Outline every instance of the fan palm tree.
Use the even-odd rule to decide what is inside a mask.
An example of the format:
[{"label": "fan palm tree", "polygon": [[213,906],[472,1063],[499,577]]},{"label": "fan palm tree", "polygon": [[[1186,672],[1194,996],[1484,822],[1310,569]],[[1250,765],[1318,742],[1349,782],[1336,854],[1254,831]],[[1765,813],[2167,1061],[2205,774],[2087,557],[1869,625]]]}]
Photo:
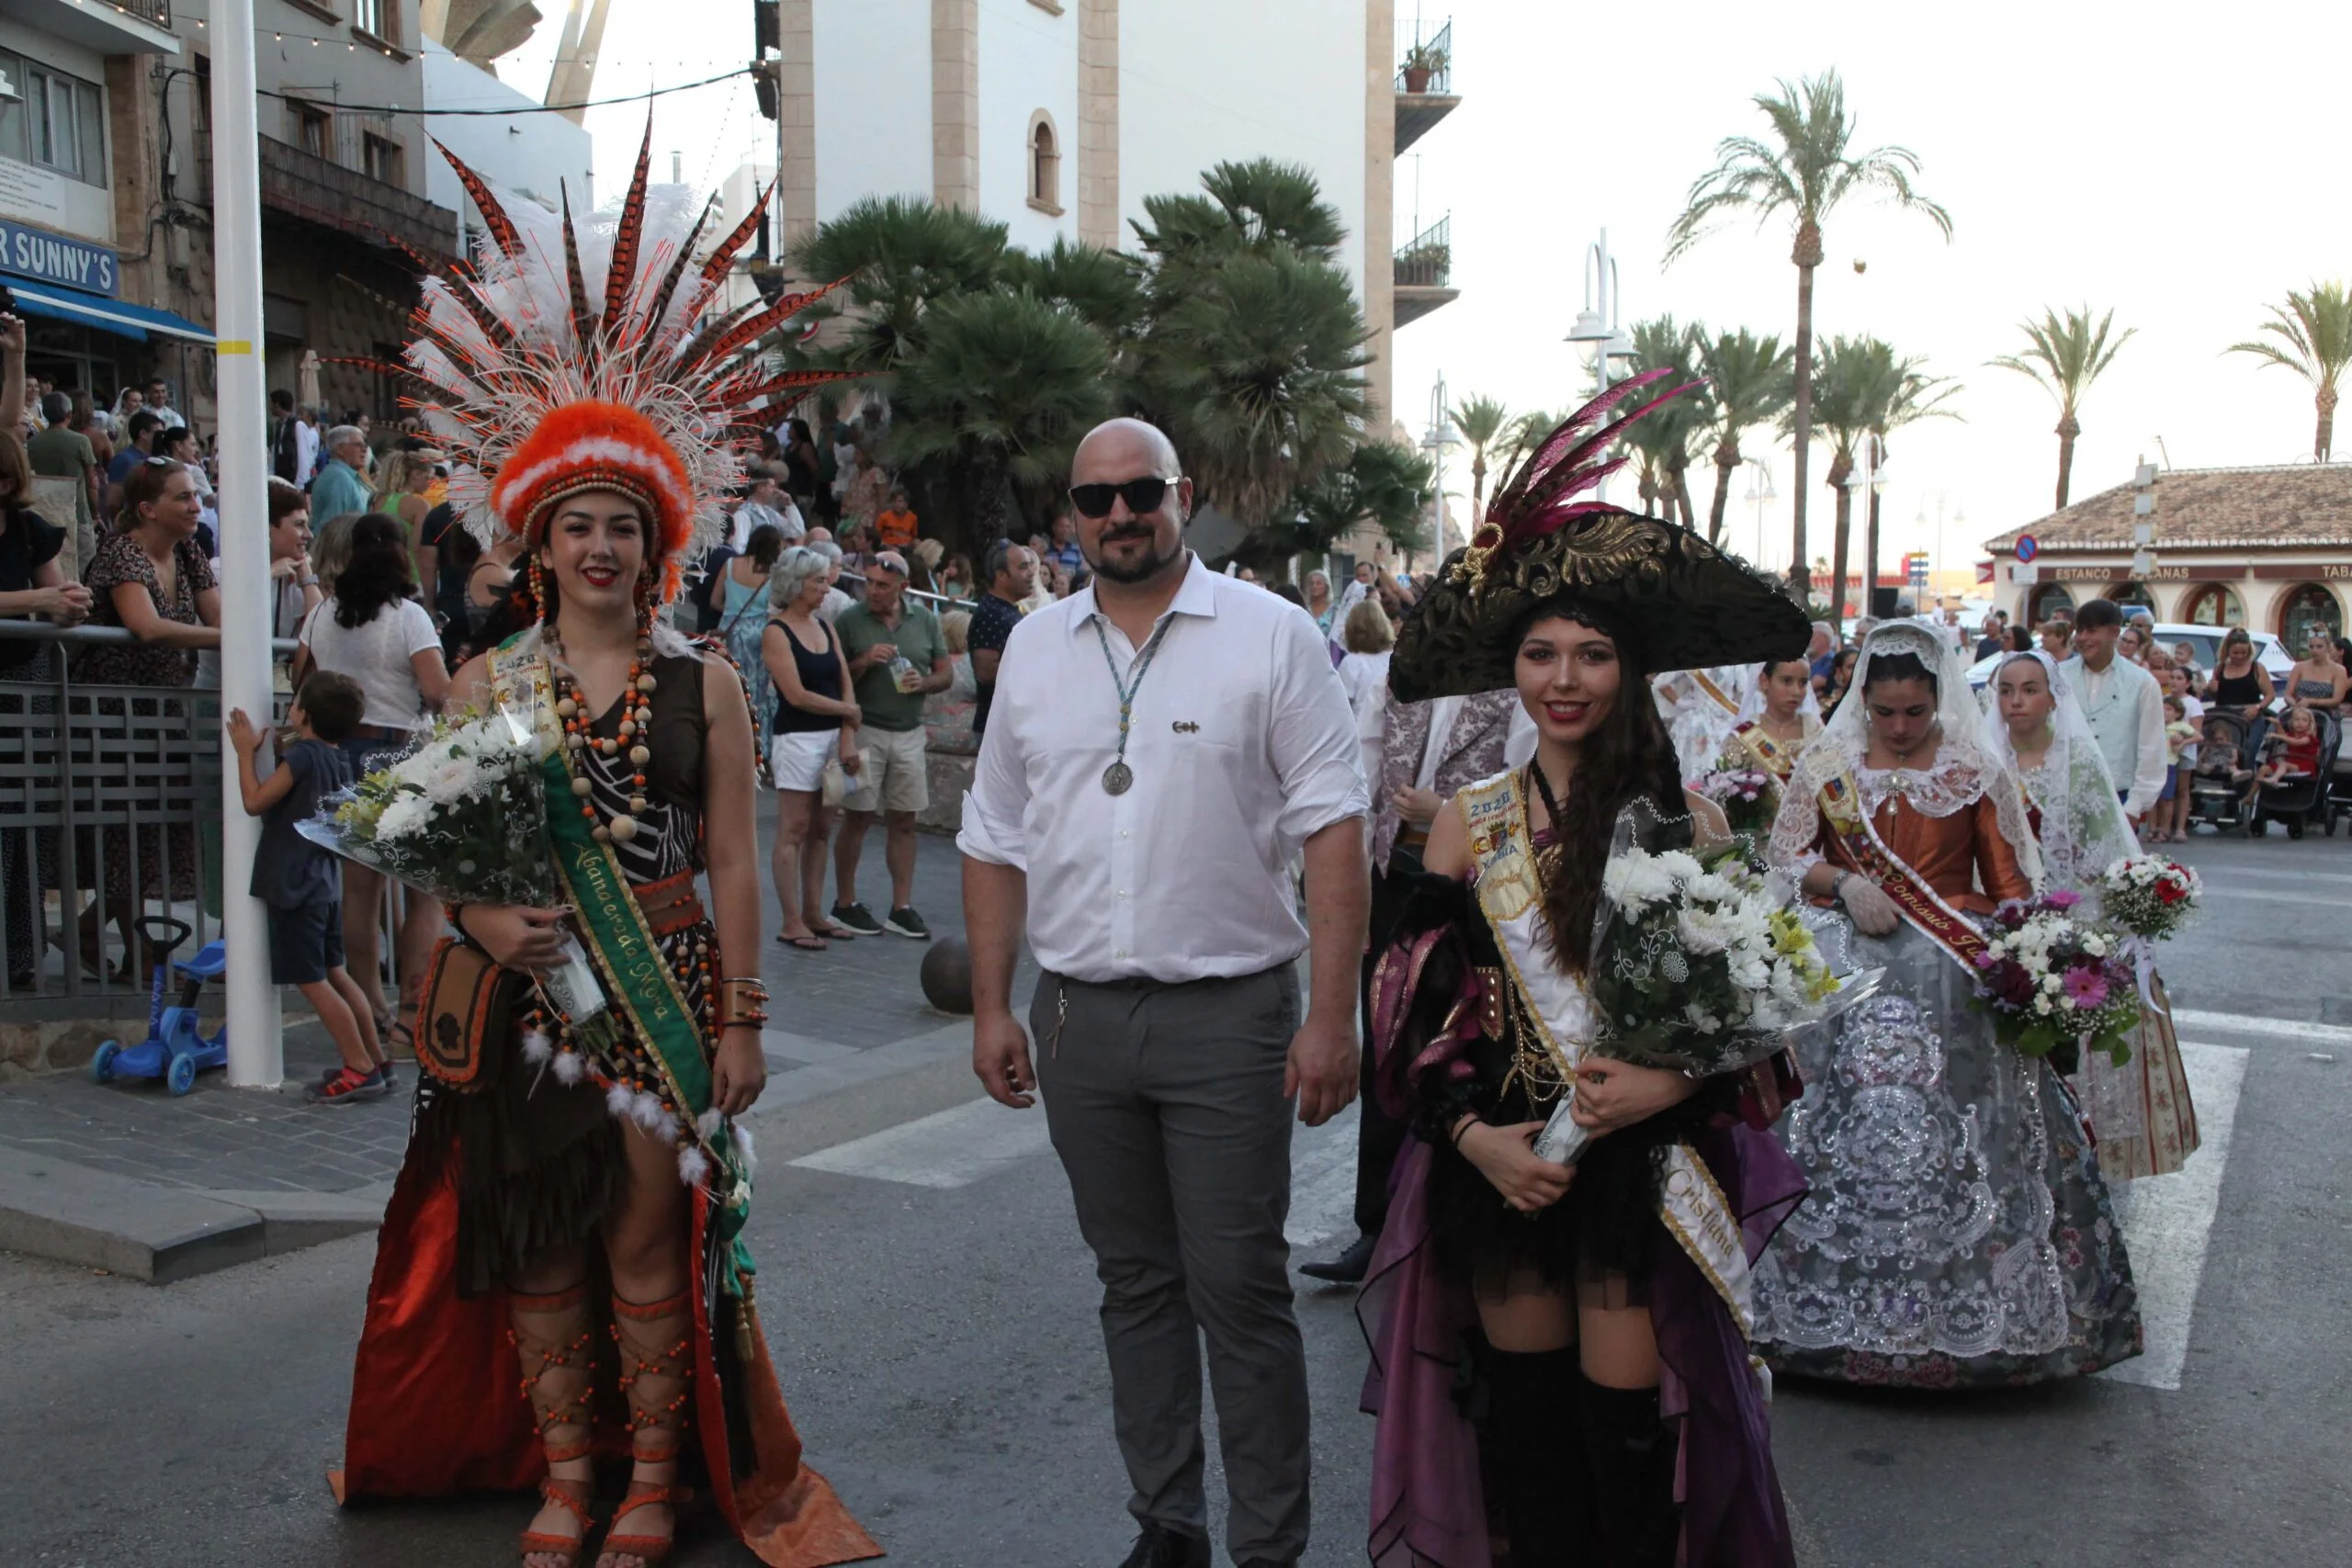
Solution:
[{"label": "fan palm tree", "polygon": [[[1877,410],[1871,429],[1876,444],[1875,467],[1884,465],[1889,451],[1886,436],[1894,431],[1928,418],[1962,418],[1957,411],[1946,405],[1962,389],[1953,378],[1926,375],[1919,367],[1924,361],[1917,358],[1894,361],[1894,379],[1889,395]],[[1865,585],[1875,585],[1880,551],[1882,498],[1874,485],[1869,502],[1863,574]]]},{"label": "fan palm tree", "polygon": [[1344,230],[1305,171],[1262,160],[1248,164],[1220,164],[1203,178],[1209,196],[1147,198],[1148,222],[1136,226],[1145,252],[1147,323],[1138,345],[1137,388],[1143,407],[1176,444],[1204,498],[1252,531],[1272,525],[1293,493],[1355,450],[1368,410],[1361,371],[1368,363],[1366,325],[1349,278],[1331,259]]},{"label": "fan palm tree", "polygon": [[1708,535],[1711,543],[1721,542],[1732,476],[1744,458],[1738,440],[1745,430],[1779,419],[1792,400],[1793,351],[1781,347],[1776,336],[1758,337],[1744,328],[1698,338],[1699,367],[1708,379],[1715,408],[1713,426],[1717,438],[1713,452],[1717,479],[1711,507]]},{"label": "fan palm tree", "polygon": [[[803,240],[794,252],[793,264],[800,276],[853,278],[844,293],[856,312],[848,337],[834,346],[796,352],[794,361],[823,367],[890,372],[916,347],[927,311],[942,300],[997,288],[1005,280],[1007,227],[957,209],[907,197],[865,197]],[[810,309],[805,320],[823,320],[843,313],[830,299]]]},{"label": "fan palm tree", "polygon": [[2333,422],[2339,399],[2338,382],[2347,364],[2352,364],[2352,294],[2343,283],[2314,283],[2308,292],[2289,291],[2286,307],[2268,306],[2273,318],[2259,328],[2285,343],[2285,348],[2264,339],[2233,344],[2227,352],[2249,354],[2294,371],[2312,382],[2317,418],[2313,449],[2315,461],[2325,462],[2331,458]]},{"label": "fan palm tree", "polygon": [[1049,497],[1067,478],[1071,455],[1083,434],[1114,412],[1110,347],[1103,334],[1074,313],[1023,291],[995,290],[941,299],[926,314],[922,348],[902,362],[897,376],[888,455],[899,466],[944,468],[953,479],[942,488],[964,511],[962,536],[976,556],[1012,531],[1016,501],[1028,501],[1029,522],[1043,523],[1049,514]]},{"label": "fan palm tree", "polygon": [[1500,400],[1473,395],[1449,410],[1449,416],[1472,452],[1473,503],[1473,525],[1484,517],[1484,488],[1488,470],[1487,452],[1504,438],[1513,418]]},{"label": "fan palm tree", "polygon": [[2060,407],[2061,418],[2054,431],[2061,440],[2054,511],[2067,506],[2075,447],[2081,430],[2077,416],[2082,396],[2112,362],[2116,353],[2137,330],[2130,327],[2110,340],[2111,309],[2093,327],[2086,304],[2081,310],[2067,310],[2063,317],[2046,308],[2042,320],[2020,324],[2030,344],[2024,355],[1996,356],[1989,364],[2028,376],[2049,393]]},{"label": "fan palm tree", "polygon": [[1283,570],[1297,555],[1319,556],[1361,525],[1375,526],[1403,552],[1415,553],[1429,549],[1429,513],[1436,465],[1414,448],[1389,442],[1368,440],[1358,445],[1345,464],[1331,467],[1294,493],[1295,522],[1272,525],[1248,536],[1228,558],[1261,570]]},{"label": "fan palm tree", "polygon": [[1792,260],[1799,272],[1792,430],[1794,448],[1792,572],[1802,599],[1807,580],[1805,481],[1814,411],[1813,301],[1815,272],[1824,258],[1823,226],[1836,208],[1849,196],[1871,190],[1930,219],[1949,239],[1952,222],[1945,209],[1912,188],[1920,160],[1905,147],[1889,146],[1856,152],[1853,144],[1855,123],[1846,107],[1842,81],[1835,70],[1754,98],[1768,122],[1770,139],[1736,135],[1718,143],[1716,166],[1694,183],[1668,234],[1665,261],[1669,264],[1734,213],[1753,212],[1759,223],[1782,211],[1794,220]]}]

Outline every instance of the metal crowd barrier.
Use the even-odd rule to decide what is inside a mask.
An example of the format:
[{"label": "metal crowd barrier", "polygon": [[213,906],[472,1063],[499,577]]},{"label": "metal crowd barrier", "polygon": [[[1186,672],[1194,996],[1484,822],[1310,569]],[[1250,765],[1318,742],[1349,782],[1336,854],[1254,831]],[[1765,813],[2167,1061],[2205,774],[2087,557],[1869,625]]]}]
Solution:
[{"label": "metal crowd barrier", "polygon": [[[218,935],[222,905],[221,784],[223,710],[216,688],[96,684],[74,679],[74,649],[137,641],[127,630],[112,627],[60,628],[40,622],[0,618],[0,646],[41,645],[28,664],[0,675],[0,1023],[36,1023],[121,1013],[142,1003],[152,980],[136,952],[122,955],[103,897],[109,873],[119,870],[141,914],[168,914],[194,929],[173,956],[185,959]],[[95,896],[101,908],[97,952],[87,951],[79,919]],[[114,958],[124,957],[128,973],[119,983],[110,973]],[[278,639],[273,656],[290,656],[295,644]],[[287,698],[280,693],[270,718],[282,718]]]}]

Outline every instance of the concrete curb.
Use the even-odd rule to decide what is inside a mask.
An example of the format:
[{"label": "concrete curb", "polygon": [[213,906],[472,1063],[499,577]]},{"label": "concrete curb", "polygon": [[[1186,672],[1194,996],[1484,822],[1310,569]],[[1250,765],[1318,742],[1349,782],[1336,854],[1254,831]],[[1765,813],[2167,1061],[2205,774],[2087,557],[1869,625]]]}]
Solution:
[{"label": "concrete curb", "polygon": [[345,1193],[213,1191],[153,1184],[17,1150],[0,1149],[0,1247],[161,1285],[379,1227],[391,1186],[381,1182]]}]

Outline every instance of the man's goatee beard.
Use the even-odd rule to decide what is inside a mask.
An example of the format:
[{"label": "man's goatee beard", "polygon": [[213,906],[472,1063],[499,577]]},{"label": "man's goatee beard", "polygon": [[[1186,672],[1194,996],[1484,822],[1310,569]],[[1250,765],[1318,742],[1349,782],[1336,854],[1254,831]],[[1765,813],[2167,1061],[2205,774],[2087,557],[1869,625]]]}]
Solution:
[{"label": "man's goatee beard", "polygon": [[1132,565],[1114,563],[1105,547],[1103,558],[1092,564],[1095,576],[1127,585],[1150,581],[1182,557],[1183,547],[1181,544],[1164,554],[1155,551]]}]

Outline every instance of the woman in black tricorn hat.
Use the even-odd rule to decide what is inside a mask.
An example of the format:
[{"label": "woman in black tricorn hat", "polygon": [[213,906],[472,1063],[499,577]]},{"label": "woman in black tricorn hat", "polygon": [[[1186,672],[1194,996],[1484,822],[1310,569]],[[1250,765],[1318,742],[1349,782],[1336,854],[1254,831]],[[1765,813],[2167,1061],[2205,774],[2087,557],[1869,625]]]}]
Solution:
[{"label": "woman in black tricorn hat", "polygon": [[[1390,682],[1406,702],[1515,686],[1540,735],[1534,762],[1466,788],[1438,817],[1406,917],[1375,976],[1374,1033],[1382,1096],[1415,1126],[1361,1311],[1374,1348],[1364,1405],[1378,1415],[1371,1557],[1385,1568],[1487,1568],[1503,1540],[1510,1564],[1775,1565],[1793,1561],[1767,1433],[1763,1383],[1747,1350],[1747,1266],[1804,1191],[1794,1166],[1766,1132],[1794,1083],[1778,1065],[1705,1080],[1583,1055],[1595,1032],[1585,976],[1601,879],[1620,813],[1646,802],[1661,848],[1724,835],[1721,813],[1683,790],[1675,753],[1648,691],[1662,671],[1801,656],[1810,635],[1805,616],[1772,583],[1686,530],[1578,497],[1617,465],[1601,455],[1621,430],[1674,391],[1611,422],[1610,412],[1657,376],[1616,387],[1555,430],[1504,486],[1469,547],[1450,560],[1401,632]],[[1534,1138],[1571,1083],[1577,1121],[1594,1135],[1572,1167],[1538,1158]]]}]

